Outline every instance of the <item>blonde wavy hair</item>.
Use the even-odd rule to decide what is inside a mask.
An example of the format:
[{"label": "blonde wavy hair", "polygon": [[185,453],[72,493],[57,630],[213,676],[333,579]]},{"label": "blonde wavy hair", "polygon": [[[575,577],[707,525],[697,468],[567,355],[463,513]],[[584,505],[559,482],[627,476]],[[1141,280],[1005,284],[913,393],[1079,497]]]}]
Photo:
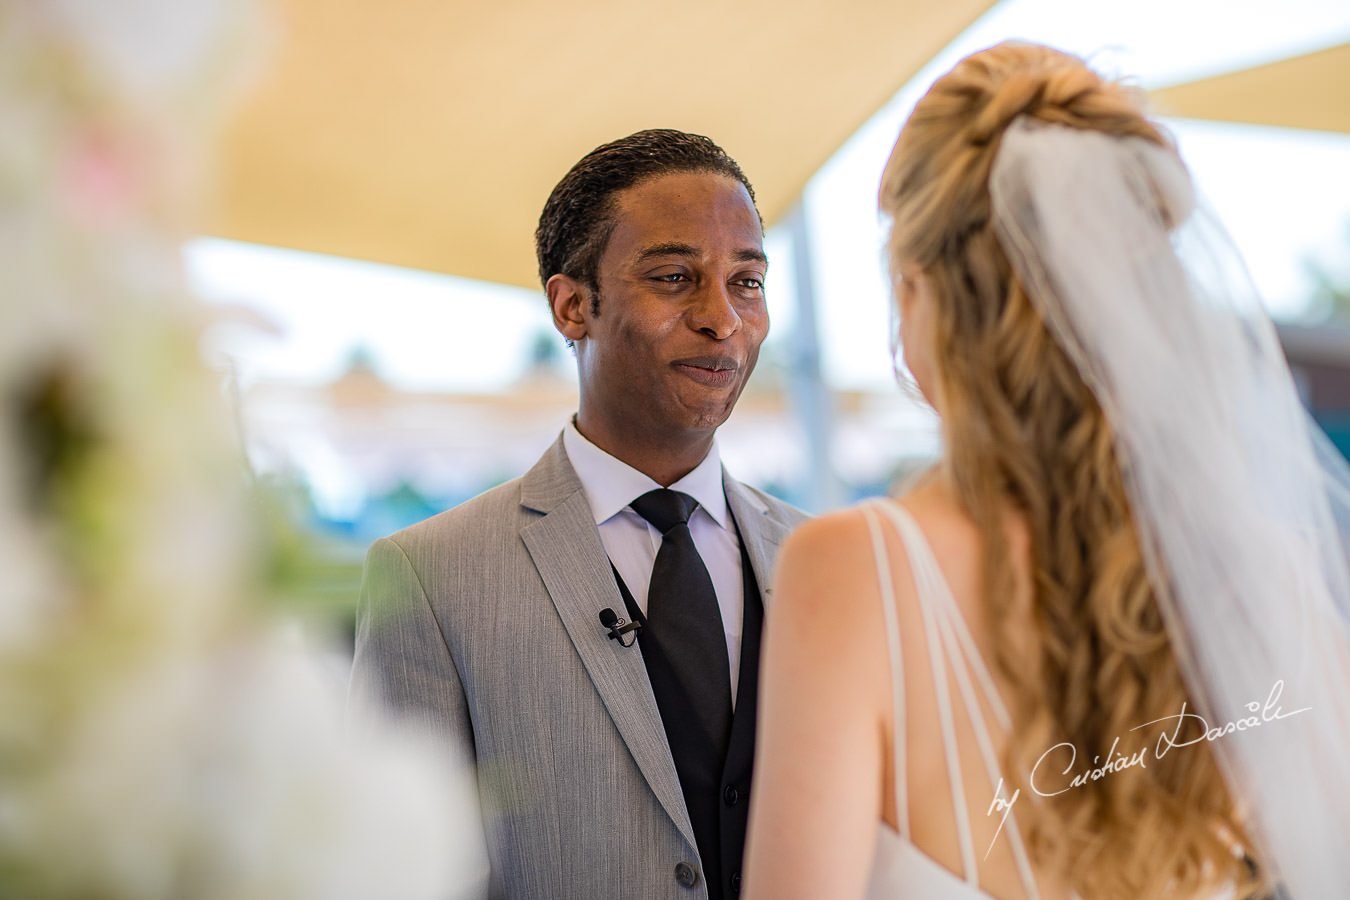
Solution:
[{"label": "blonde wavy hair", "polygon": [[893,222],[887,251],[895,274],[902,262],[919,266],[932,283],[935,301],[934,400],[942,415],[945,473],[983,537],[982,591],[995,634],[1027,614],[1014,603],[1013,570],[1003,517],[1010,506],[1021,515],[1030,531],[1035,659],[1027,660],[1025,646],[997,641],[996,665],[1007,681],[1014,726],[1003,759],[1008,795],[1022,788],[1017,814],[1036,864],[1062,874],[1086,900],[1189,896],[1222,883],[1236,884],[1239,898],[1266,890],[1248,835],[1206,741],[1124,769],[1047,799],[1030,790],[1029,777],[1042,753],[1063,740],[1078,748],[1078,761],[1108,752],[1117,736],[1127,743],[1133,727],[1177,714],[1189,700],[1143,559],[1109,425],[1096,399],[1047,328],[1009,264],[992,228],[988,178],[1005,129],[1018,115],[1113,135],[1138,137],[1174,151],[1170,138],[1144,116],[1139,92],[1096,75],[1082,60],[1046,47],[1007,42],[968,57],[930,88],[902,131],[883,175],[879,205]]}]

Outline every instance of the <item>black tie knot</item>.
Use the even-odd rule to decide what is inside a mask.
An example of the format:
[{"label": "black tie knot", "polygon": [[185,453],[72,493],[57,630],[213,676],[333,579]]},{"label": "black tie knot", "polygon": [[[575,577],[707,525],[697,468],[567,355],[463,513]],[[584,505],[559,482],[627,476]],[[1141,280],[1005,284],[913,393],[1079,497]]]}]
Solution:
[{"label": "black tie knot", "polygon": [[649,492],[632,501],[631,507],[664,535],[677,525],[686,524],[698,505],[694,498],[682,492],[661,488]]}]

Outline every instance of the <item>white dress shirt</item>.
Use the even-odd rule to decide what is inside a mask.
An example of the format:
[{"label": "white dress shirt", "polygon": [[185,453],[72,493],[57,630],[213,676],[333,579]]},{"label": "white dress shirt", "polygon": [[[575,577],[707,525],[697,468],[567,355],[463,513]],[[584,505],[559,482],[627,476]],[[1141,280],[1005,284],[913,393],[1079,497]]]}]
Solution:
[{"label": "white dress shirt", "polygon": [[[569,421],[563,432],[564,449],[583,486],[605,550],[641,610],[646,613],[651,574],[662,539],[662,534],[629,506],[632,501],[662,485],[593,444],[577,430],[573,421]],[[727,643],[732,699],[736,696],[741,645],[744,590],[739,537],[732,525],[724,491],[719,451],[715,442],[707,455],[694,470],[669,487],[693,497],[700,504],[688,521],[693,541],[709,573],[716,593]]]}]

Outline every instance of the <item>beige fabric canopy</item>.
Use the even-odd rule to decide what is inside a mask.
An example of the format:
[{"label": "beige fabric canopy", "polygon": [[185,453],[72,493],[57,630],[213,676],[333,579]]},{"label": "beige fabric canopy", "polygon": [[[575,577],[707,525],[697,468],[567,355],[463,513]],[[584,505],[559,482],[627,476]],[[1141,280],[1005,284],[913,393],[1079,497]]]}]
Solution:
[{"label": "beige fabric canopy", "polygon": [[[993,0],[764,0],[656,2],[652,0],[587,0],[550,4],[519,0],[472,4],[463,0],[390,0],[386,3],[279,0],[283,35],[274,65],[226,135],[220,199],[209,234],[526,286],[536,286],[532,234],[547,193],[572,163],[596,145],[643,128],[672,127],[709,135],[740,161],[757,190],[761,212],[771,224],[793,205],[806,182],[855,130],[937,53],[988,7]],[[1350,44],[1153,93],[1159,111],[1167,114],[1350,132]]]},{"label": "beige fabric canopy", "polygon": [[1151,95],[1159,112],[1178,116],[1350,133],[1350,43],[1236,72],[1155,91]]},{"label": "beige fabric canopy", "polygon": [[765,0],[654,2],[650,0],[583,0],[550,4],[513,0],[484,3],[396,0],[383,3],[282,0],[283,39],[273,67],[226,137],[220,201],[208,234],[535,287],[533,231],[550,188],[588,149],[642,128],[671,127],[709,135],[739,160],[757,190],[760,210],[770,224],[794,203],[805,183],[854,131],[930,59],[990,5],[992,0]]}]

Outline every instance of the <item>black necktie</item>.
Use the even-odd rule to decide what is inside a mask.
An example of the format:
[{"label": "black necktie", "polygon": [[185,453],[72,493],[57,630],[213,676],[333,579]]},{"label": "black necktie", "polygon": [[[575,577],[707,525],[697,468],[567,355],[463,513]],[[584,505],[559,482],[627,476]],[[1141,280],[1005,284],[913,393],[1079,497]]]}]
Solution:
[{"label": "black necktie", "polygon": [[656,557],[648,594],[646,624],[639,637],[644,660],[685,794],[700,784],[718,792],[732,721],[730,677],[726,638],[714,588],[707,569],[694,544],[687,522],[698,504],[691,496],[667,489],[656,489],[634,500],[631,507],[664,535]]}]

